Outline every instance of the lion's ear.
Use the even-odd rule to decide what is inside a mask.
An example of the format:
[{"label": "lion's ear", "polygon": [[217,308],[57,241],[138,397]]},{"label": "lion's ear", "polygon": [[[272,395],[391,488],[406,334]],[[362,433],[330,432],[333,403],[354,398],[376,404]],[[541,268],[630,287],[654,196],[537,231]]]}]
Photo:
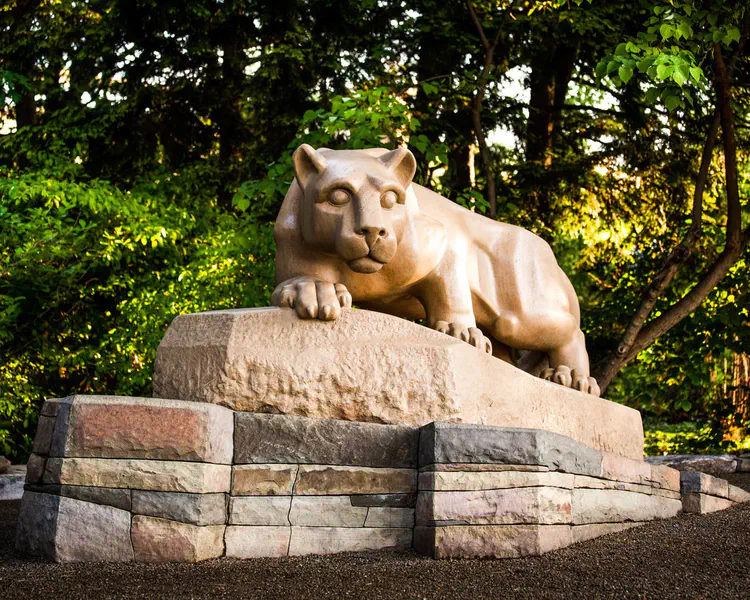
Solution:
[{"label": "lion's ear", "polygon": [[308,144],[302,144],[293,155],[293,164],[296,177],[301,187],[304,189],[306,184],[312,176],[316,175],[326,170],[327,162],[325,158]]},{"label": "lion's ear", "polygon": [[413,155],[409,150],[400,147],[379,157],[378,160],[394,173],[403,187],[406,188],[410,185],[416,171],[416,161]]}]

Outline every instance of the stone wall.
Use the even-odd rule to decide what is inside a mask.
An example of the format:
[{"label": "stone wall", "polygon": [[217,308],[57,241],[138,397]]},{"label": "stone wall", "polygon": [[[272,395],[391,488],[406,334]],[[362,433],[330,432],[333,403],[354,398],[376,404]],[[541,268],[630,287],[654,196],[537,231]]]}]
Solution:
[{"label": "stone wall", "polygon": [[746,499],[736,490],[710,479],[682,480],[684,495],[680,496],[680,472],[594,449],[560,434],[537,430],[443,423],[417,427],[238,412],[213,404],[142,398],[78,396],[45,402],[28,470],[17,534],[18,550],[58,561],[197,561],[224,556],[239,558],[330,553],[367,550],[416,550],[433,557],[484,556],[512,557],[538,554],[650,520],[674,516],[680,509],[704,511]]}]

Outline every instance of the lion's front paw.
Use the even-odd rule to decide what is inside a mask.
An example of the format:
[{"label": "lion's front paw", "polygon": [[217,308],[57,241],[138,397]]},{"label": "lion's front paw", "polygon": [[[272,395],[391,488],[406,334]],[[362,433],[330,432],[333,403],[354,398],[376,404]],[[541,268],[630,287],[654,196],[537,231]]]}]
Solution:
[{"label": "lion's front paw", "polygon": [[470,327],[464,324],[457,322],[449,323],[445,321],[437,321],[434,326],[435,330],[460,339],[472,345],[478,349],[486,352],[492,354],[492,345],[489,339],[485,337],[481,330],[475,327]]},{"label": "lion's front paw", "polygon": [[352,304],[352,299],[351,295],[343,284],[326,282],[309,278],[294,278],[279,284],[274,291],[271,298],[272,305],[291,308],[295,309],[299,317],[305,319],[335,320],[340,316],[343,308],[350,308]]},{"label": "lion's front paw", "polygon": [[548,368],[542,371],[540,375],[542,379],[575,389],[584,393],[588,393],[597,397],[600,395],[600,388],[595,378],[579,374],[579,372],[564,365],[561,365],[555,368]]}]

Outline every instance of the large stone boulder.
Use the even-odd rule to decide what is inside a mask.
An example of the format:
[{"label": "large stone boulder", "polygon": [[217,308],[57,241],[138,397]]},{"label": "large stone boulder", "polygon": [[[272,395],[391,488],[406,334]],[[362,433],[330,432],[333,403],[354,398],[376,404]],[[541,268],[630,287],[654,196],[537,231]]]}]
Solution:
[{"label": "large stone boulder", "polygon": [[349,309],[337,321],[300,320],[292,309],[260,308],[209,312],[179,316],[173,321],[159,347],[154,372],[153,396],[214,403],[242,411],[420,426],[435,421],[444,421],[546,430],[565,435],[588,446],[642,460],[643,434],[640,414],[633,409],[536,378],[457,339],[400,318],[365,310]]}]

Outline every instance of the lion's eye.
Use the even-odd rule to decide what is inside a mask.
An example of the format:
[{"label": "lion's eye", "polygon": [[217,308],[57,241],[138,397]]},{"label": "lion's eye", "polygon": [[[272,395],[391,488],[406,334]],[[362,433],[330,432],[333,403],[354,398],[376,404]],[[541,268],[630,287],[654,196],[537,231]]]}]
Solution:
[{"label": "lion's eye", "polygon": [[329,198],[329,202],[334,205],[341,206],[347,204],[350,200],[350,194],[347,190],[341,189],[336,189],[331,192]]},{"label": "lion's eye", "polygon": [[381,197],[381,206],[388,209],[392,208],[398,201],[398,195],[393,190],[385,191]]}]

